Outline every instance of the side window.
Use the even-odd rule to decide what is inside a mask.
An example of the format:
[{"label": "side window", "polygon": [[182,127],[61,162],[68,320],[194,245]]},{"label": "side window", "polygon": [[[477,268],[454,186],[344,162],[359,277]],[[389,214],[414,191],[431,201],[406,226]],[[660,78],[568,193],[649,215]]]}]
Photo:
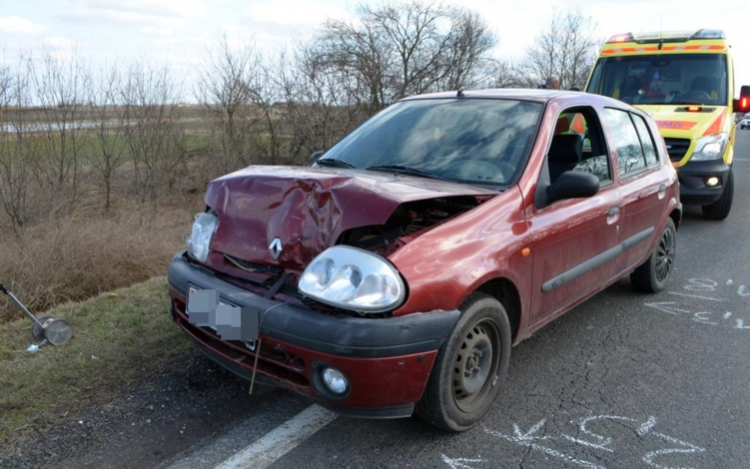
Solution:
[{"label": "side window", "polygon": [[655,166],[658,162],[658,158],[653,138],[644,119],[640,115],[631,114],[641,141],[643,152],[644,153],[647,166]]},{"label": "side window", "polygon": [[601,126],[595,111],[590,108],[575,108],[566,110],[559,115],[548,155],[548,165],[552,183],[565,171],[578,171],[587,172],[598,177],[603,185],[613,179],[607,150],[605,145]]},{"label": "side window", "polygon": [[643,169],[646,167],[646,163],[638,134],[628,112],[610,108],[606,108],[604,114],[612,135],[613,144],[616,151],[620,176],[623,177]]}]

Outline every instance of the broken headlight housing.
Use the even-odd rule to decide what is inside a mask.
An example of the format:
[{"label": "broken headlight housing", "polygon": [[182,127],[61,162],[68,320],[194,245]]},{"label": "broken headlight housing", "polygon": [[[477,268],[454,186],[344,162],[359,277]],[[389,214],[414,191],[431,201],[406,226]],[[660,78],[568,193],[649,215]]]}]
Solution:
[{"label": "broken headlight housing", "polygon": [[366,313],[378,313],[392,310],[401,305],[405,297],[405,285],[397,270],[385,259],[373,253],[349,246],[338,245],[328,249],[316,257],[302,273],[298,285],[303,294],[322,303],[341,308]]},{"label": "broken headlight housing", "polygon": [[192,229],[191,235],[187,237],[186,242],[187,249],[190,255],[201,262],[205,262],[208,255],[211,239],[218,225],[218,218],[214,213],[208,212],[196,214]]}]

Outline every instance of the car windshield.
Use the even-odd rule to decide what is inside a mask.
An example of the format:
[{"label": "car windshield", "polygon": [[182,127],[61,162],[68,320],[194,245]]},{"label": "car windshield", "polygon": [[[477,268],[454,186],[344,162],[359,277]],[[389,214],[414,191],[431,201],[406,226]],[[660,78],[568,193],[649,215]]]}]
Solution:
[{"label": "car windshield", "polygon": [[704,104],[727,105],[727,67],[726,56],[719,54],[663,54],[659,55],[642,55],[600,58],[598,62],[586,91],[612,97],[631,104]]},{"label": "car windshield", "polygon": [[537,102],[497,99],[452,98],[448,99],[424,99],[400,102],[379,113],[333,147],[318,162],[319,166],[349,165],[354,168],[397,172],[416,176],[437,178],[473,184],[510,185],[519,177],[534,141],[543,105]]}]

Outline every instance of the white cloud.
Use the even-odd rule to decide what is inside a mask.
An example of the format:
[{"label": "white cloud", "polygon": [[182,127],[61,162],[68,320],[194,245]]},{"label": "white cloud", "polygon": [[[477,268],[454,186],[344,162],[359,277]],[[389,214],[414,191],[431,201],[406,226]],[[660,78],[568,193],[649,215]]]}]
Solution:
[{"label": "white cloud", "polygon": [[322,23],[328,18],[346,18],[350,16],[349,12],[340,6],[323,3],[303,2],[292,0],[279,0],[265,3],[259,3],[252,6],[247,10],[247,16],[253,22],[270,24],[284,26],[308,26],[315,27]]},{"label": "white cloud", "polygon": [[44,31],[44,27],[40,24],[36,24],[29,20],[18,16],[5,16],[0,18],[0,34],[15,35],[33,35]]},{"label": "white cloud", "polygon": [[205,0],[79,0],[72,7],[63,9],[58,15],[63,19],[88,22],[93,21],[102,21],[115,24],[144,25],[151,25],[169,23],[177,24],[186,19],[197,19],[207,16],[208,9]]}]

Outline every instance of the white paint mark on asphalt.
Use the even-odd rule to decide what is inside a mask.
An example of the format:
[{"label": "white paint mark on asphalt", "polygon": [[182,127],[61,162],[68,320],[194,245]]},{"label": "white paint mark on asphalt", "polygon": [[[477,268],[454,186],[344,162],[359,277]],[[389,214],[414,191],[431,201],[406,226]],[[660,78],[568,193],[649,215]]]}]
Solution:
[{"label": "white paint mark on asphalt", "polygon": [[736,328],[739,329],[750,329],[750,326],[744,326],[744,320],[742,319],[737,319],[736,322]]},{"label": "white paint mark on asphalt", "polygon": [[[532,442],[536,439],[544,439],[548,437],[530,437],[536,430],[528,432],[522,435],[518,432],[520,439],[518,435],[511,436],[485,428],[485,432],[496,437],[525,446],[526,446],[551,456],[561,459],[570,463],[591,469],[606,469],[601,466],[595,464],[591,462],[577,459],[560,451]],[[544,421],[542,421],[532,428],[540,429]],[[515,429],[519,427],[514,424]]]},{"label": "white paint mark on asphalt", "polygon": [[264,469],[335,419],[335,414],[317,405],[312,405],[289,420],[254,442],[233,456],[218,465],[215,469]]},{"label": "white paint mark on asphalt", "polygon": [[660,311],[675,315],[678,313],[690,313],[690,311],[678,308],[671,305],[677,305],[677,302],[657,302],[655,303],[644,303],[644,306],[656,309]]},{"label": "white paint mark on asphalt", "polygon": [[705,452],[705,449],[677,439],[659,432],[654,432],[653,435],[664,439],[673,444],[683,446],[683,448],[679,448],[663,449],[650,452],[644,455],[642,459],[645,463],[652,467],[659,469],[668,469],[668,466],[663,466],[654,462],[654,458],[660,455],[665,455],[678,453],[679,454],[687,454]]},{"label": "white paint mark on asphalt", "polygon": [[733,284],[733,280],[731,279],[730,278],[727,282],[727,286],[731,286]]},{"label": "white paint mark on asphalt", "polygon": [[730,318],[732,314],[731,312],[726,312],[723,317],[724,320],[726,320]]},{"label": "white paint mark on asphalt", "polygon": [[697,295],[688,294],[676,292],[668,292],[669,294],[688,297],[707,300],[712,301],[719,302],[723,302],[726,300],[722,299],[709,297]]},{"label": "white paint mark on asphalt", "polygon": [[472,459],[466,458],[456,458],[454,459],[449,457],[444,454],[441,454],[442,461],[454,469],[474,469],[473,466],[468,465],[467,463],[477,463],[485,461],[480,457]]},{"label": "white paint mark on asphalt", "polygon": [[717,325],[720,323],[712,322],[711,322],[709,318],[705,316],[709,316],[713,313],[709,312],[696,312],[694,315],[693,320],[698,323],[712,325]]},{"label": "white paint mark on asphalt", "polygon": [[648,420],[641,425],[637,430],[637,434],[642,437],[648,434],[655,425],[656,421],[655,417],[651,416],[650,416]]},{"label": "white paint mark on asphalt", "polygon": [[741,285],[738,290],[738,292],[737,292],[740,297],[750,297],[750,292],[746,292],[746,287],[745,285]]}]

